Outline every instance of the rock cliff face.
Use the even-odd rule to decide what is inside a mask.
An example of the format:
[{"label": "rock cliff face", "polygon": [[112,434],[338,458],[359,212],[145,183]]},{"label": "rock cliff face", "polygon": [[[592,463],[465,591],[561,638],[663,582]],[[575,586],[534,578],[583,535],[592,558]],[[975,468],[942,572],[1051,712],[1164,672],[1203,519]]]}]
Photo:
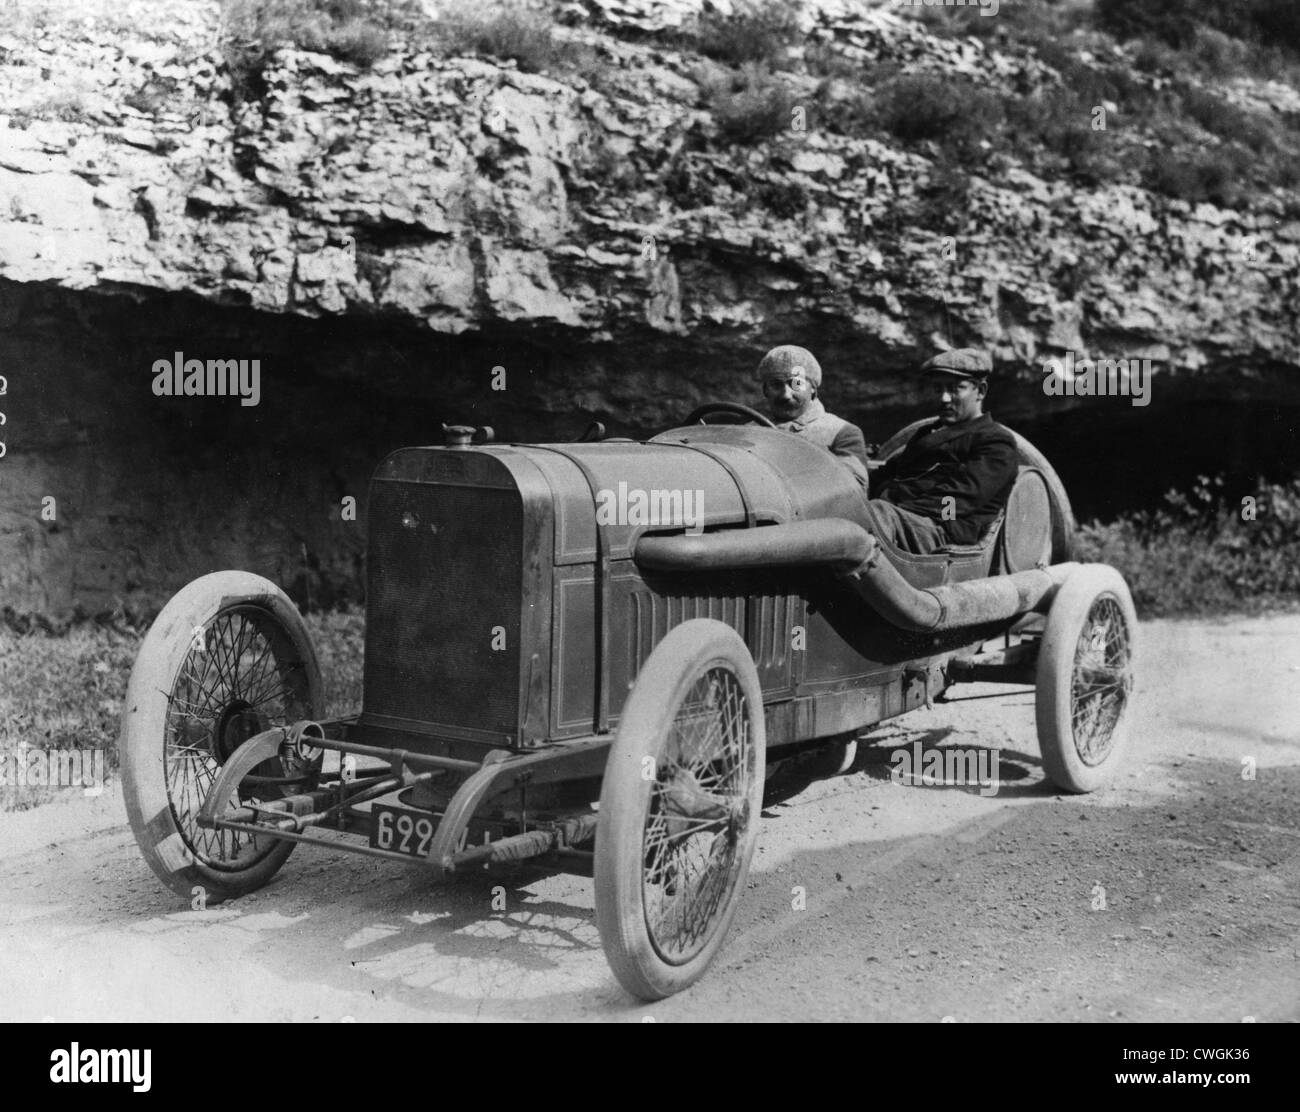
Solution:
[{"label": "rock cliff face", "polygon": [[[767,345],[802,342],[823,360],[828,403],[880,441],[924,408],[908,371],[937,344],[983,344],[1001,369],[991,409],[1052,454],[1085,513],[1128,504],[1192,473],[1300,464],[1293,431],[1300,400],[1300,224],[1283,220],[1281,205],[1243,213],[1165,200],[1126,185],[1086,191],[1015,170],[1000,184],[974,179],[957,212],[925,223],[910,218],[942,170],[917,154],[819,127],[815,80],[788,75],[803,124],[755,145],[728,144],[702,100],[700,64],[659,34],[698,11],[698,3],[595,0],[557,5],[561,35],[595,50],[595,69],[553,77],[522,73],[514,64],[398,48],[366,71],[314,52],[280,51],[255,96],[237,96],[217,41],[217,5],[134,2],[126,26],[98,19],[0,31],[0,372],[7,379],[0,465],[0,604],[21,612],[154,606],[187,577],[218,566],[250,566],[324,602],[355,591],[364,535],[365,478],[380,454],[403,443],[435,441],[441,420],[492,423],[506,439],[571,438],[594,416],[621,433],[661,428],[703,399],[757,400],[749,372]],[[806,9],[806,41],[832,41],[851,61],[971,74],[993,87],[1034,86],[1060,79],[1034,54],[933,37],[888,9],[827,0]],[[1041,360],[1068,352],[1154,360],[1151,402],[1045,396]],[[260,400],[156,396],[153,366],[181,358],[259,360]],[[1281,112],[1300,112],[1293,93],[1276,85],[1266,92]],[[358,521],[340,516],[344,498],[358,498]]]}]

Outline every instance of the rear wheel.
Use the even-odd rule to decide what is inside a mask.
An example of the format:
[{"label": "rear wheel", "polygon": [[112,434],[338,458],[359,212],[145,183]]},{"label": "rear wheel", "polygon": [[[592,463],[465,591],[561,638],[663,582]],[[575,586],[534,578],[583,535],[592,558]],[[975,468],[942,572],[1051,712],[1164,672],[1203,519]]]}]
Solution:
[{"label": "rear wheel", "polygon": [[1127,586],[1118,571],[1104,565],[1084,565],[1071,573],[1051,603],[1041,644],[1036,674],[1036,713],[1038,737],[1045,770],[1052,781],[1066,791],[1092,792],[1109,780],[1123,757],[1130,718],[1137,619]]},{"label": "rear wheel", "polygon": [[688,986],[701,976],[722,944],[744,887],[755,844],[764,781],[765,739],[761,691],[756,670],[741,636],[721,622],[698,618],[675,627],[653,651],[625,705],[618,734],[608,760],[602,788],[594,864],[596,917],[605,954],[618,980],[633,996],[659,1000]]},{"label": "rear wheel", "polygon": [[[200,887],[208,904],[244,894],[264,885],[286,860],[295,843],[235,832],[199,828],[197,815],[222,765],[245,740],[269,728],[319,716],[323,706],[320,671],[306,628],[291,601],[270,581],[245,572],[225,571],[209,574],[187,585],[167,604],[144,639],[132,671],[123,708],[119,747],[124,795],[131,827],[149,865],[166,885],[188,898]],[[277,759],[257,767],[229,803],[233,806],[266,801],[283,796],[285,770]]]}]

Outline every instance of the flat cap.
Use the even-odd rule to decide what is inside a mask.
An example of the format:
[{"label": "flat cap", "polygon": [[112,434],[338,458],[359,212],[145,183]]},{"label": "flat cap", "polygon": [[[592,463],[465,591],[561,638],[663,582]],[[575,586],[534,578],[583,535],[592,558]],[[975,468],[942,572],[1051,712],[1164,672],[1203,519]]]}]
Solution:
[{"label": "flat cap", "polygon": [[985,379],[992,373],[992,360],[985,351],[973,348],[961,348],[941,352],[925,362],[921,368],[921,374],[943,373],[961,377]]},{"label": "flat cap", "polygon": [[758,365],[755,376],[762,382],[771,377],[784,377],[801,371],[814,386],[819,387],[822,380],[822,371],[817,360],[807,349],[792,345],[783,345],[774,348],[767,352]]}]

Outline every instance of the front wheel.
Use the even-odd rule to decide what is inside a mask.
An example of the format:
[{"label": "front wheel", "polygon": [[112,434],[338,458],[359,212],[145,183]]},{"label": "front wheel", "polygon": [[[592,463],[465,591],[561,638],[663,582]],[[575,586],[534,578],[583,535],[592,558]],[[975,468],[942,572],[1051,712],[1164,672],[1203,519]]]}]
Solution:
[{"label": "front wheel", "polygon": [[[123,789],[130,825],[149,866],[169,888],[188,897],[199,887],[207,904],[242,895],[264,885],[286,860],[295,843],[232,831],[203,829],[196,824],[198,813],[223,764],[244,741],[267,729],[319,717],[323,704],[320,670],[303,621],[290,600],[270,581],[249,573],[222,570],[190,582],[164,608],[141,644],[124,699],[119,745]],[[280,798],[291,785],[279,760],[259,765],[231,799],[231,806]]]},{"label": "front wheel", "polygon": [[1070,574],[1051,603],[1041,644],[1036,675],[1036,714],[1039,745],[1047,775],[1057,786],[1072,792],[1092,792],[1109,780],[1123,756],[1131,712],[1137,620],[1128,588],[1118,571],[1106,565],[1083,565]]},{"label": "front wheel", "polygon": [[698,618],[675,627],[653,651],[627,700],[602,784],[594,866],[596,919],[607,960],[620,983],[632,994],[647,1000],[660,999],[687,987],[702,975],[721,946],[743,890],[754,848],[764,783],[765,737],[761,690],[756,668],[740,635],[721,622]]}]

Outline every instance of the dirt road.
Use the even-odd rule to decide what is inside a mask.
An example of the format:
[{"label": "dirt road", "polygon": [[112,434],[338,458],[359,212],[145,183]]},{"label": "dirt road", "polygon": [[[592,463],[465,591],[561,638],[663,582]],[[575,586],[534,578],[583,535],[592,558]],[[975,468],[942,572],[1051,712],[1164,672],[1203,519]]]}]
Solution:
[{"label": "dirt road", "polygon": [[[593,921],[591,883],[575,877],[469,878],[438,888],[420,872],[335,852],[301,847],[267,889],[235,903],[198,912],[159,886],[140,858],[125,822],[119,788],[0,818],[0,1016],[10,1020],[253,1019],[340,1021],[447,1019],[750,1020],[1133,1020],[1300,1021],[1300,617],[1144,625],[1137,720],[1129,760],[1112,789],[1089,797],[1061,797],[1043,785],[1033,727],[1032,696],[1023,689],[984,686],[955,689],[953,701],[912,715],[872,736],[848,774],[820,782],[766,813],[750,883],[727,946],[704,981],[678,997],[647,1007],[624,997],[606,967]],[[977,786],[906,786],[891,779],[893,753],[918,741],[928,745],[997,747],[1001,788],[985,796]]]}]

